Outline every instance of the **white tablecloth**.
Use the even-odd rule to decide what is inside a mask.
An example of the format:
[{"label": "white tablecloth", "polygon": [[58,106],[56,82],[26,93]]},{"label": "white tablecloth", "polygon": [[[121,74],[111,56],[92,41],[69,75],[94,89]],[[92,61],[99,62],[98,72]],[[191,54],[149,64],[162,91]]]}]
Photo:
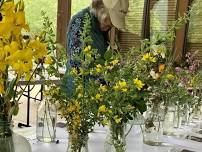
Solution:
[{"label": "white tablecloth", "polygon": [[[127,147],[126,145],[127,152],[178,152],[182,150],[182,149],[186,149],[191,150],[197,152],[202,152],[202,143],[194,141],[164,136],[162,137],[165,142],[169,143],[170,146],[159,147],[146,145],[147,144],[143,144],[142,139],[142,135],[139,126],[134,126],[131,131],[126,140],[127,140]],[[57,128],[57,139],[55,140],[59,140],[59,144],[53,143],[42,143],[38,141],[37,140],[35,136],[35,129],[36,128],[32,127],[31,128],[27,128],[17,129],[16,132],[26,137],[30,143],[32,148],[32,152],[66,152],[68,140],[67,141],[68,137],[67,133],[64,128]],[[102,127],[96,127],[94,132],[89,134],[89,152],[104,152],[104,142],[106,137],[107,129]]]}]

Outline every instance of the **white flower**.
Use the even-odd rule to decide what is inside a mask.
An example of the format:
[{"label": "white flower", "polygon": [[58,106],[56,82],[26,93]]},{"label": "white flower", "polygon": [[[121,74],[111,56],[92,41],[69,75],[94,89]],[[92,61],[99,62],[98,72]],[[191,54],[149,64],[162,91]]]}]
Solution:
[{"label": "white flower", "polygon": [[158,79],[160,75],[158,74],[160,73],[156,73],[153,69],[150,71],[150,75],[151,75],[153,79]]}]

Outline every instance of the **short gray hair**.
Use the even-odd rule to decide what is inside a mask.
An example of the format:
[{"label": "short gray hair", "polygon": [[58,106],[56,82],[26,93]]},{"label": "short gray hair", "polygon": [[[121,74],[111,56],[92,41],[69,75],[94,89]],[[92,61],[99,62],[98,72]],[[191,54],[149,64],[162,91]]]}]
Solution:
[{"label": "short gray hair", "polygon": [[91,7],[90,6],[90,11],[94,16],[98,18],[99,22],[103,16],[109,16],[109,11],[108,10],[104,5],[103,0],[92,0]]}]

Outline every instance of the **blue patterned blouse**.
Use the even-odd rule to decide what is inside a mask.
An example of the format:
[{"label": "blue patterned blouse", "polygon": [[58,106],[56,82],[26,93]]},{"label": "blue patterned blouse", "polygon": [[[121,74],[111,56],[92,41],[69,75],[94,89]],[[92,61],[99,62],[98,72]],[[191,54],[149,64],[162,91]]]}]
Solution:
[{"label": "blue patterned blouse", "polygon": [[[92,47],[97,49],[99,54],[103,57],[105,52],[106,52],[108,45],[108,38],[107,40],[108,34],[109,33],[101,31],[99,27],[99,22],[96,17],[92,14],[90,13],[90,9],[89,7],[84,9],[72,17],[71,22],[70,20],[69,28],[67,34],[67,51],[68,55],[67,72],[68,72],[71,67],[75,67],[79,66],[74,62],[73,58],[74,54],[82,52],[81,51],[83,43],[80,41],[80,34],[82,30],[84,18],[87,12],[89,14],[91,21],[91,30],[90,35],[93,41],[92,43]],[[69,76],[64,79],[66,79],[65,86],[67,90],[67,95],[70,96],[72,95],[74,88],[73,78]]]},{"label": "blue patterned blouse", "polygon": [[80,33],[82,29],[83,25],[84,17],[86,13],[88,13],[90,17],[91,21],[91,30],[90,35],[93,41],[92,46],[94,48],[98,49],[98,52],[103,56],[108,46],[107,32],[102,32],[99,27],[99,23],[97,19],[94,15],[90,13],[90,9],[89,7],[84,9],[72,17],[71,21],[70,22],[68,31],[67,36],[67,49],[69,61],[69,65],[72,66],[76,66],[73,64],[75,64],[73,60],[72,59],[74,54],[80,52],[83,44],[80,41]]}]

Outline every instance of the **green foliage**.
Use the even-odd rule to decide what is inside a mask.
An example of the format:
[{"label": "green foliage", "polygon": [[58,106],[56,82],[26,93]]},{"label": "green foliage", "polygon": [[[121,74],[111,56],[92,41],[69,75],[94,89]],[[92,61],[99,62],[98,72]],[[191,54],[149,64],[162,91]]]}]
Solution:
[{"label": "green foliage", "polygon": [[54,30],[53,29],[54,26],[46,12],[42,11],[41,13],[43,20],[43,28],[42,26],[43,31],[41,33],[41,39],[43,39],[46,44],[47,42],[47,46],[48,54],[51,58],[51,63],[46,69],[48,73],[49,77],[54,76],[60,79],[61,78],[60,69],[60,68],[64,68],[67,61],[66,60],[66,52],[65,48],[63,48],[60,44],[56,43]]}]

